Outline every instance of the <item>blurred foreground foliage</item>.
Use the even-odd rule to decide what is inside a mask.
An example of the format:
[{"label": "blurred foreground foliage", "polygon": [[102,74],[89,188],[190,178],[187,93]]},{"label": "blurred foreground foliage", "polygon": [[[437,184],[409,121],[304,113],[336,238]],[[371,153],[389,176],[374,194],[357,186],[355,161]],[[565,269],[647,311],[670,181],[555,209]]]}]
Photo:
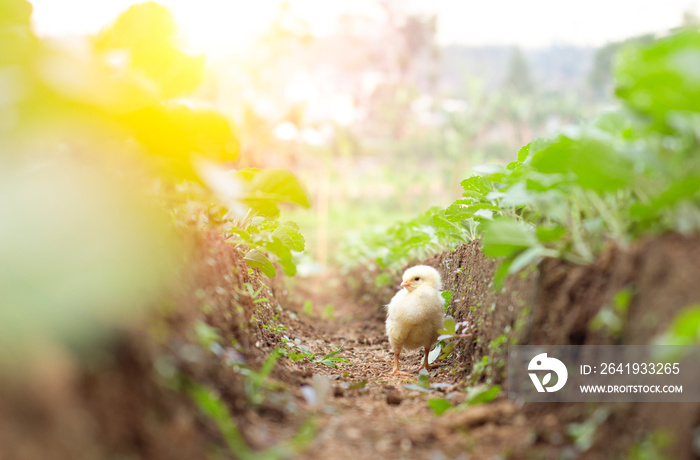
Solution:
[{"label": "blurred foreground foliage", "polygon": [[356,262],[373,259],[381,266],[399,267],[426,248],[449,248],[480,236],[485,254],[504,259],[495,279],[497,287],[507,276],[546,256],[560,257],[579,263],[589,263],[608,241],[623,246],[640,237],[673,231],[697,235],[700,231],[700,83],[696,75],[700,57],[700,32],[696,29],[683,29],[671,35],[646,43],[633,43],[623,48],[616,56],[614,70],[619,108],[601,113],[591,123],[569,128],[549,138],[538,138],[522,148],[514,161],[505,166],[489,165],[475,168],[477,174],[462,181],[463,196],[445,209],[433,209],[416,220],[398,223],[386,231],[371,232],[353,240],[350,254]]},{"label": "blurred foreground foliage", "polygon": [[[283,170],[261,170],[236,173],[229,170],[240,145],[229,120],[216,111],[197,107],[185,97],[199,85],[204,74],[205,57],[188,55],[177,47],[174,22],[168,10],[152,1],[131,7],[96,37],[58,41],[38,38],[31,28],[32,5],[24,0],[0,0],[0,161],[0,359],[0,364],[19,362],[56,339],[77,347],[108,334],[113,326],[137,320],[144,306],[154,304],[176,275],[185,256],[174,224],[196,223],[226,231],[257,215],[272,236],[236,242],[243,251],[254,250],[266,260],[270,254],[283,253],[286,271],[293,272],[290,250],[303,251],[303,237],[289,224],[277,226],[278,203],[287,202],[308,206],[305,192],[295,177]],[[267,252],[268,241],[287,249]]]}]

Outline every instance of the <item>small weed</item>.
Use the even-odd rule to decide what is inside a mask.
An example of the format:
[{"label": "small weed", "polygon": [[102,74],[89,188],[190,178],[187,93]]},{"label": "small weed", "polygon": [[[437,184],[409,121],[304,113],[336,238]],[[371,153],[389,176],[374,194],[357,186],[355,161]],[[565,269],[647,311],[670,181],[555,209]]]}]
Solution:
[{"label": "small weed", "polygon": [[281,354],[287,357],[293,361],[300,361],[307,357],[311,361],[315,355],[307,346],[303,345],[299,339],[292,340],[287,336],[283,334],[282,340],[285,344],[287,348],[280,350]]},{"label": "small weed", "polygon": [[581,423],[572,423],[567,426],[567,431],[573,440],[575,448],[580,452],[583,452],[589,449],[593,443],[594,436],[598,428],[607,418],[609,414],[609,409],[602,407],[597,408],[587,420]]},{"label": "small weed", "polygon": [[214,421],[221,433],[229,449],[238,458],[242,460],[276,460],[290,457],[305,450],[315,436],[317,431],[314,423],[311,419],[307,419],[293,438],[289,440],[261,451],[255,451],[248,446],[228,408],[219,395],[209,388],[191,383],[189,387],[188,394],[203,413]]},{"label": "small weed", "polygon": [[[439,359],[445,359],[451,352],[459,339],[463,337],[472,337],[473,335],[471,324],[467,321],[459,322],[458,323],[450,316],[446,316],[443,322],[443,329],[437,331],[441,334],[438,338],[438,344],[435,349],[440,348],[442,353],[439,357]],[[434,349],[430,356],[435,352],[435,351]]]},{"label": "small weed", "polygon": [[334,313],[334,309],[332,305],[326,305],[322,313],[322,318],[329,320],[333,320],[335,316]]},{"label": "small weed", "polygon": [[311,301],[310,300],[306,300],[303,305],[302,310],[305,315],[309,317],[311,317],[313,312],[313,305]]},{"label": "small weed", "polygon": [[288,328],[280,324],[274,326],[263,324],[262,326],[263,328],[271,331],[277,334],[281,334]]},{"label": "small weed", "polygon": [[659,430],[645,436],[640,442],[634,445],[629,449],[628,456],[629,460],[664,460],[672,458],[665,453],[667,448],[673,445],[674,436],[669,431]]},{"label": "small weed", "polygon": [[589,323],[589,328],[594,331],[603,331],[615,338],[621,338],[624,325],[626,321],[628,307],[633,295],[631,288],[623,288],[614,295],[612,304],[605,305]]},{"label": "small weed", "polygon": [[213,327],[206,323],[200,321],[194,324],[194,334],[196,342],[204,349],[209,350],[211,349],[212,345],[223,342],[223,339],[220,335],[218,329]]},{"label": "small weed", "polygon": [[444,300],[444,312],[446,313],[450,305],[453,295],[452,291],[446,290],[441,293],[441,295]]},{"label": "small weed", "polygon": [[270,354],[261,367],[258,372],[246,365],[241,365],[237,366],[239,373],[245,376],[245,388],[247,397],[250,403],[254,405],[259,405],[264,401],[266,391],[282,389],[282,386],[272,383],[268,378],[280,356],[283,354],[280,349],[275,349]]},{"label": "small weed", "polygon": [[344,362],[352,362],[348,360],[341,358],[334,357],[344,348],[342,346],[337,349],[327,354],[321,358],[312,359],[312,362],[319,363],[323,364],[329,367],[337,368],[337,363]]}]

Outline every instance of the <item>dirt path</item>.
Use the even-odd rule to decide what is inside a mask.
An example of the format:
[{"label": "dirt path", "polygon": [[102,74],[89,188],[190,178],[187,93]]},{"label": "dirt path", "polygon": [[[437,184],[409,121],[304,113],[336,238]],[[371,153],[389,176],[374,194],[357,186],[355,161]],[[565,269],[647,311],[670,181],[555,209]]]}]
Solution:
[{"label": "dirt path", "polygon": [[[454,294],[448,310],[456,319],[474,324],[476,339],[462,339],[443,366],[430,372],[430,393],[414,389],[419,377],[388,376],[394,360],[384,331],[385,305],[397,288],[378,289],[369,271],[343,276],[327,274],[289,279],[285,285],[275,278],[269,288],[216,233],[194,241],[191,269],[166,303],[173,307],[104,340],[89,354],[74,354],[56,348],[28,368],[25,374],[0,376],[0,459],[142,458],[156,460],[187,460],[195,458],[256,458],[257,453],[306,459],[541,459],[660,458],[698,459],[700,404],[586,404],[564,403],[515,405],[502,392],[493,401],[475,405],[464,405],[476,381],[502,385],[507,343],[609,344],[650,342],[684,307],[700,303],[700,239],[675,235],[649,240],[626,250],[612,247],[588,267],[547,259],[535,269],[510,277],[497,293],[491,287],[496,262],[483,256],[477,242],[433,256],[424,262],[441,270],[444,287]],[[587,325],[623,289],[633,292],[622,334],[615,336]],[[277,349],[285,348],[284,334],[308,350],[300,359],[280,358],[262,378],[263,367]],[[417,370],[422,354],[418,350],[401,356],[403,370]],[[335,357],[349,360],[334,368],[320,363],[317,359],[342,347]],[[428,404],[435,398],[451,406],[438,416]],[[294,437],[307,420],[317,427],[312,435]]]},{"label": "dirt path", "polygon": [[[296,298],[309,300],[315,308],[310,317],[302,312],[298,313],[299,321],[293,321],[288,333],[313,350],[317,356],[322,356],[342,346],[344,350],[336,356],[351,361],[334,368],[320,364],[300,363],[309,385],[324,379],[332,385],[330,396],[318,409],[320,428],[316,438],[300,458],[355,459],[375,458],[379,455],[385,458],[458,458],[468,452],[480,459],[504,453],[504,444],[513,445],[514,438],[527,439],[527,424],[524,417],[511,417],[516,411],[514,405],[502,399],[483,406],[476,406],[436,416],[426,401],[432,398],[446,398],[455,404],[463,402],[466,394],[456,380],[454,362],[448,361],[443,367],[430,371],[431,392],[424,392],[406,388],[404,384],[416,384],[419,377],[389,376],[393,358],[384,330],[384,312],[379,305],[360,305],[343,291],[341,280],[323,278],[298,280],[305,287],[297,289]],[[401,356],[401,367],[407,371],[415,371],[420,365],[423,352],[413,351]],[[334,319],[322,317],[322,306],[333,305]],[[296,300],[295,309],[299,309],[300,300]]]},{"label": "dirt path", "polygon": [[[423,458],[595,459],[602,458],[698,458],[697,443],[699,404],[595,404],[558,403],[517,405],[508,401],[503,391],[491,402],[470,406],[462,405],[476,380],[502,383],[507,343],[609,344],[649,342],[668,327],[672,318],[689,305],[700,303],[700,286],[696,282],[700,269],[700,239],[672,235],[645,241],[625,250],[611,246],[590,266],[580,266],[555,259],[546,260],[537,268],[509,278],[503,288],[495,293],[491,284],[496,262],[484,257],[476,243],[437,255],[423,262],[440,269],[445,287],[454,293],[450,311],[459,321],[469,321],[476,329],[477,340],[462,339],[442,368],[430,371],[431,394],[405,387],[416,382],[418,377],[388,376],[393,358],[384,330],[384,312],[381,308],[396,290],[381,293],[372,283],[360,288],[345,289],[357,279],[324,276],[297,280],[291,307],[300,319],[290,322],[290,332],[320,356],[343,346],[338,356],[350,360],[338,369],[306,362],[296,363],[306,385],[323,378],[331,379],[332,395],[318,410],[319,433],[301,457],[306,459]],[[622,289],[636,294],[630,299],[622,335],[613,336],[607,331],[588,326]],[[418,369],[422,353],[416,351],[401,356],[403,370]],[[436,415],[428,404],[432,398],[448,399],[452,405],[443,415]],[[477,372],[477,364],[487,357],[491,372]],[[315,308],[310,317],[303,313],[302,303],[310,300]],[[333,305],[334,319],[321,317],[325,305]],[[370,293],[377,298],[357,297],[358,293]]]}]

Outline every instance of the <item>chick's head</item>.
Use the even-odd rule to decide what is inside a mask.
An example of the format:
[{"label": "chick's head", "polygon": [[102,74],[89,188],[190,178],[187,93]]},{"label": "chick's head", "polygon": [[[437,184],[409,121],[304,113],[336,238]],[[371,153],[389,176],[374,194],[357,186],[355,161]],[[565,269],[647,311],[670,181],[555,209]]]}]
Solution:
[{"label": "chick's head", "polygon": [[425,286],[431,287],[437,290],[442,290],[441,278],[439,272],[432,267],[424,265],[419,265],[407,269],[403,274],[401,286],[406,288],[410,292],[414,292],[417,288]]}]

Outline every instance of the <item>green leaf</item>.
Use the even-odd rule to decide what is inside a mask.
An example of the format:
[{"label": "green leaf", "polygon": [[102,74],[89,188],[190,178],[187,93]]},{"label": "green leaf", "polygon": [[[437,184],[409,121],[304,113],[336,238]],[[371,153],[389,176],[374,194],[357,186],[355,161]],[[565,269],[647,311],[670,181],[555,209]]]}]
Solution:
[{"label": "green leaf", "polygon": [[447,310],[452,299],[453,295],[452,291],[446,290],[441,293],[441,295],[444,300],[444,311],[448,311]]},{"label": "green leaf", "polygon": [[258,374],[263,379],[270,375],[275,365],[279,359],[282,353],[279,349],[274,349],[267,358],[263,364]]},{"label": "green leaf", "polygon": [[566,229],[558,225],[554,225],[552,226],[538,226],[536,230],[536,234],[539,241],[544,243],[558,240],[563,237],[566,233]]},{"label": "green leaf", "polygon": [[450,335],[455,334],[455,330],[456,324],[455,320],[450,316],[446,316],[443,321],[443,329],[440,330],[439,333],[445,335]]},{"label": "green leaf", "polygon": [[514,257],[510,257],[502,261],[497,268],[494,273],[493,282],[493,287],[495,291],[499,291],[502,287],[507,277],[510,272],[510,267],[513,263]]},{"label": "green leaf", "polygon": [[249,267],[260,269],[267,277],[271,278],[276,276],[276,271],[274,266],[267,257],[260,252],[256,250],[251,250],[244,256],[244,260]]},{"label": "green leaf", "polygon": [[483,180],[481,176],[476,175],[462,181],[461,185],[465,192],[476,192],[480,197],[484,195],[490,191],[488,187],[485,185]]},{"label": "green leaf", "polygon": [[469,206],[474,202],[471,200],[461,199],[456,201],[445,209],[445,218],[449,221],[454,223],[458,223],[469,218],[473,216],[473,212],[469,210]]},{"label": "green leaf", "polygon": [[292,222],[285,222],[278,227],[272,234],[272,235],[280,240],[288,247],[297,252],[301,252],[304,251],[305,245],[305,240],[299,229],[298,225]]},{"label": "green leaf", "polygon": [[216,423],[231,451],[235,452],[236,456],[244,460],[255,459],[258,455],[247,445],[227,407],[218,394],[208,388],[194,384],[193,383],[188,393],[199,409]]},{"label": "green leaf", "polygon": [[523,225],[515,221],[505,218],[501,218],[491,222],[483,222],[482,249],[487,256],[492,257],[510,256],[514,253],[538,244],[534,234],[527,228]]},{"label": "green leaf", "polygon": [[696,305],[685,309],[675,317],[670,328],[672,332],[676,337],[688,339],[689,343],[696,342],[696,343],[700,342],[700,305]]},{"label": "green leaf", "polygon": [[576,183],[583,188],[594,190],[599,192],[616,190],[629,185],[633,178],[633,165],[631,161],[623,156],[612,147],[598,140],[584,138],[575,140],[565,136],[561,136],[549,145],[533,154],[531,164],[535,171],[546,174],[574,174],[576,178]]},{"label": "green leaf", "polygon": [[261,248],[263,248],[267,251],[275,255],[284,261],[291,261],[292,255],[289,247],[282,242],[279,238],[273,237],[272,236],[271,240],[261,242],[260,244]]},{"label": "green leaf", "polygon": [[465,403],[469,406],[489,402],[495,399],[498,395],[500,393],[501,387],[497,385],[492,386],[484,385],[480,385],[466,389],[467,397]]},{"label": "green leaf", "polygon": [[528,157],[530,153],[530,145],[532,144],[527,144],[520,149],[517,156],[517,161],[520,163],[524,162]]},{"label": "green leaf", "polygon": [[520,253],[513,259],[513,263],[509,266],[508,270],[508,274],[513,274],[518,272],[530,264],[536,261],[548,252],[544,247],[540,246],[534,246]]},{"label": "green leaf", "polygon": [[435,398],[433,399],[429,399],[428,402],[429,407],[431,408],[436,415],[441,415],[447,410],[453,406],[447,399],[441,398]]},{"label": "green leaf", "polygon": [[424,368],[419,371],[418,382],[418,384],[424,387],[430,387],[430,380],[429,382],[430,376],[428,371]]},{"label": "green leaf", "polygon": [[278,203],[291,203],[306,207],[310,205],[306,192],[296,177],[288,171],[281,169],[259,169],[251,168],[236,172],[238,176],[243,179],[246,184],[247,191],[246,195],[242,201],[263,215],[273,217],[279,214]]},{"label": "green leaf", "polygon": [[697,75],[700,67],[700,32],[696,29],[687,29],[679,33],[657,40],[646,46],[630,46],[623,48],[616,58],[614,71],[617,83],[616,93],[628,106],[637,111],[652,116],[659,125],[665,125],[667,114],[672,111],[700,111],[700,80]]},{"label": "green leaf", "polygon": [[439,359],[443,359],[447,357],[454,348],[456,344],[456,342],[451,342],[444,346],[442,350],[442,354],[440,355]]},{"label": "green leaf", "polygon": [[648,204],[635,203],[630,210],[630,215],[635,218],[652,218],[656,216],[659,211],[673,206],[681,200],[691,198],[697,195],[700,191],[700,179],[694,176],[684,180],[674,183],[656,197]]}]

